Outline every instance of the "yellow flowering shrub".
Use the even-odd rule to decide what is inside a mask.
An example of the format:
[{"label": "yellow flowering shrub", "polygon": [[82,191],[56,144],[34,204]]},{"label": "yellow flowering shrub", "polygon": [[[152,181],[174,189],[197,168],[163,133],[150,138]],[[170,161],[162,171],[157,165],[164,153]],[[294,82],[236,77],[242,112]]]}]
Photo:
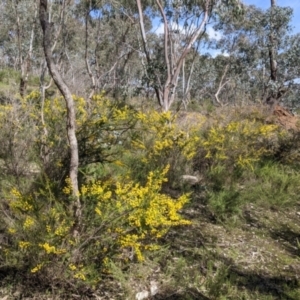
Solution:
[{"label": "yellow flowering shrub", "polygon": [[[95,202],[95,219],[102,224],[103,220],[107,223],[106,230],[115,237],[112,243],[116,243],[119,255],[122,249],[129,248],[133,250],[136,257],[139,261],[143,260],[143,250],[156,249],[156,240],[162,237],[172,226],[185,225],[190,224],[190,221],[183,219],[178,212],[182,209],[183,205],[188,201],[188,195],[183,195],[176,200],[160,192],[162,185],[166,180],[166,175],[168,171],[169,167],[165,167],[162,171],[150,172],[148,176],[146,184],[143,186],[132,181],[126,182],[118,181],[112,191],[112,186],[106,183],[99,182],[95,182],[82,186],[81,193],[85,202]],[[99,246],[104,247],[105,245]]]},{"label": "yellow flowering shrub", "polygon": [[[162,113],[152,110],[146,112],[139,112],[129,106],[122,104],[114,103],[101,95],[96,95],[88,102],[82,97],[73,96],[76,108],[77,135],[81,168],[93,163],[114,160],[121,165],[128,163],[122,158],[122,154],[134,153],[134,158],[141,168],[150,171],[169,163],[172,170],[169,174],[174,174],[173,169],[182,164],[181,161],[190,161],[196,153],[199,137],[196,129],[187,131],[177,125],[175,116],[170,112]],[[62,97],[46,98],[42,106],[39,92],[33,91],[20,101],[22,109],[30,111],[27,117],[34,125],[35,131],[32,137],[34,141],[34,150],[40,160],[41,168],[48,170],[46,174],[52,177],[59,177],[68,166],[68,143],[65,130],[66,124],[66,112],[65,103]],[[13,108],[10,104],[0,109],[0,113],[9,114]]]},{"label": "yellow flowering shrub", "polygon": [[190,132],[188,133],[183,131],[176,123],[176,115],[172,115],[170,111],[161,113],[154,110],[152,110],[145,113],[140,112],[136,114],[139,121],[139,126],[136,128],[141,132],[140,139],[133,139],[132,146],[144,150],[150,149],[147,155],[149,158],[168,155],[170,151],[174,150],[176,148],[180,150],[184,150],[183,153],[186,157],[188,159],[192,158],[195,153],[195,143],[198,139],[198,137]]},{"label": "yellow flowering shrub", "polygon": [[281,133],[280,129],[277,125],[271,124],[266,124],[252,120],[245,119],[245,120],[232,121],[224,125],[214,125],[204,132],[199,143],[199,148],[201,155],[195,158],[201,162],[210,161],[212,165],[225,164],[228,166],[227,172],[237,167],[242,169],[249,168],[253,170],[254,163],[271,153],[271,148],[268,146],[277,141],[278,137]]},{"label": "yellow flowering shrub", "polygon": [[21,260],[29,261],[30,273],[37,273],[49,266],[54,267],[59,261],[63,262],[65,254],[70,250],[70,245],[68,241],[73,223],[72,218],[64,205],[55,199],[48,186],[45,190],[36,191],[33,193],[21,193],[17,188],[13,187],[8,195],[8,204],[11,211],[10,227],[8,227],[7,232],[12,238],[13,243],[3,249],[3,251],[8,250],[6,257],[14,262],[14,258],[21,255]]},{"label": "yellow flowering shrub", "polygon": [[79,146],[79,152],[81,164],[82,166],[86,166],[92,163],[97,163],[107,161],[116,160],[117,158],[123,150],[123,146],[127,141],[126,133],[131,130],[136,122],[135,111],[131,108],[125,105],[120,105],[100,95],[95,95],[91,100],[88,111],[84,110],[88,105],[84,99],[74,97],[77,106],[77,135]]},{"label": "yellow flowering shrub", "polygon": [[13,99],[10,101],[0,103],[0,128],[1,132],[0,141],[1,146],[0,149],[0,159],[1,157],[0,170],[1,174],[5,175],[6,179],[11,178],[8,180],[12,183],[15,179],[20,185],[22,181],[18,180],[28,172],[28,166],[30,162],[35,161],[36,153],[34,147],[38,133],[37,119],[34,115],[34,103],[29,102],[25,99]]},{"label": "yellow flowering shrub", "polygon": [[186,172],[191,164],[192,158],[196,155],[199,139],[199,129],[202,125],[201,121],[187,130],[184,127],[180,126],[176,116],[171,112],[158,112],[154,110],[150,110],[146,112],[138,112],[136,116],[138,121],[133,131],[131,140],[130,151],[132,159],[130,163],[133,173],[139,180],[146,181],[144,170],[151,171],[161,167],[162,165],[169,164],[171,169],[168,175],[170,182],[176,181],[180,175]]},{"label": "yellow flowering shrub", "polygon": [[[22,175],[28,171],[28,162],[33,162],[37,167],[38,171],[45,172],[46,176],[55,179],[63,179],[68,173],[69,158],[68,143],[66,132],[66,112],[65,103],[62,97],[48,98],[41,104],[40,92],[34,91],[22,99],[18,99],[14,104],[0,105],[0,126],[2,134],[2,140],[0,154],[1,158],[6,158],[8,154],[12,157],[6,161],[6,170],[15,175],[16,169]],[[73,96],[76,107],[77,135],[79,147],[80,164],[82,169],[90,164],[116,159],[126,141],[122,134],[130,129],[136,122],[135,111],[129,107],[118,105],[100,95],[95,95],[89,104],[83,97]],[[29,210],[33,209],[31,200],[22,198],[22,210]],[[16,209],[20,209],[16,194],[13,205]],[[11,162],[18,161],[18,165]],[[58,184],[57,180],[52,184]]]},{"label": "yellow flowering shrub", "polygon": [[285,136],[285,131],[274,124],[267,124],[263,122],[263,117],[257,119],[257,114],[253,115],[249,114],[245,118],[238,115],[233,116],[231,115],[225,117],[221,115],[216,116],[217,120],[211,120],[210,125],[200,131],[200,139],[198,145],[198,152],[194,159],[194,168],[204,175],[204,184],[206,188],[206,197],[208,205],[216,217],[221,219],[239,212],[244,202],[245,198],[241,196],[248,180],[252,183],[254,179],[248,179],[254,176],[256,169],[261,167],[264,162],[273,157],[283,136]]},{"label": "yellow flowering shrub", "polygon": [[[167,180],[169,167],[163,168],[170,161],[176,161],[180,156],[189,161],[196,151],[195,144],[197,138],[194,133],[190,135],[177,127],[171,114],[152,111],[146,114],[138,112],[130,106],[113,102],[100,95],[94,96],[89,103],[82,97],[73,96],[76,107],[76,128],[79,148],[80,164],[80,197],[82,204],[82,219],[76,234],[73,212],[69,211],[72,194],[70,181],[67,177],[69,162],[68,143],[66,133],[66,112],[64,100],[60,97],[48,98],[42,103],[39,92],[34,91],[14,105],[0,105],[0,127],[10,133],[13,139],[17,135],[19,145],[29,147],[33,154],[24,165],[26,171],[33,161],[38,167],[36,173],[23,176],[19,182],[24,179],[25,184],[21,186],[14,182],[4,191],[7,204],[7,233],[11,242],[0,250],[3,255],[12,265],[25,263],[28,273],[49,278],[55,273],[59,277],[78,282],[96,282],[101,279],[102,273],[109,273],[110,261],[125,264],[132,261],[143,261],[148,251],[153,251],[159,248],[158,240],[165,235],[171,227],[191,224],[188,220],[182,218],[179,212],[188,200],[188,195],[173,199],[160,191]],[[131,167],[126,160],[126,156],[135,159],[141,166],[150,165],[144,171],[144,181],[137,180]],[[111,162],[105,165],[112,173],[105,177],[99,170],[102,163],[107,161]],[[28,154],[22,147],[20,155]],[[27,176],[32,181],[26,186]],[[17,161],[18,156],[14,156],[13,161]],[[29,135],[31,143],[27,143]]]},{"label": "yellow flowering shrub", "polygon": [[110,261],[126,264],[134,258],[140,262],[144,260],[146,252],[159,249],[158,240],[166,234],[171,227],[182,225],[189,225],[190,221],[183,218],[179,212],[189,200],[189,195],[185,194],[177,199],[173,199],[165,194],[161,193],[162,185],[167,181],[166,176],[170,166],[166,166],[163,170],[157,170],[149,173],[145,185],[136,182],[127,177],[120,177],[118,181],[110,180],[103,181],[91,180],[81,186],[80,193],[83,209],[83,224],[79,236],[74,237],[72,230],[74,224],[72,215],[61,199],[69,196],[69,180],[67,180],[59,198],[55,198],[50,189],[33,194],[23,194],[15,188],[11,189],[9,205],[14,219],[7,231],[15,243],[2,249],[8,259],[13,259],[17,254],[22,260],[29,261],[29,272],[36,275],[41,274],[49,269],[61,270],[60,276],[94,284],[101,279],[101,274],[109,272]]}]

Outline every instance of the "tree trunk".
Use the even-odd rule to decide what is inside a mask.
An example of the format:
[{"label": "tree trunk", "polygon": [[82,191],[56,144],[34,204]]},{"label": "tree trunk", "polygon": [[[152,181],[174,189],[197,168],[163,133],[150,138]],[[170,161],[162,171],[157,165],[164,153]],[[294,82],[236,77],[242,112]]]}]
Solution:
[{"label": "tree trunk", "polygon": [[[275,50],[276,44],[275,46],[276,41],[274,35],[273,24],[272,17],[270,22],[271,22],[270,26],[271,30],[269,37],[269,47],[268,47],[270,66],[270,80],[275,83],[277,82],[277,61],[276,63],[275,57],[277,56],[276,49]],[[266,102],[271,108],[272,111],[273,109],[277,103],[277,92],[271,91],[270,95],[267,98]],[[273,14],[273,10],[276,6],[276,0],[271,0],[271,14]]]},{"label": "tree trunk", "polygon": [[[157,70],[152,71],[156,82],[155,81],[154,89],[160,105],[163,111],[168,111],[175,100],[176,91],[178,84],[179,75],[185,58],[196,41],[203,32],[204,32],[205,26],[209,16],[211,1],[206,0],[203,5],[203,14],[202,19],[192,33],[186,38],[188,42],[182,47],[180,55],[172,55],[173,53],[171,37],[169,33],[169,22],[163,6],[163,2],[160,0],[155,0],[156,4],[164,23],[164,58],[166,70],[164,82],[161,82],[160,77]],[[143,12],[142,7],[141,0],[136,0],[137,6],[138,7],[139,21],[143,46],[148,66],[151,66],[153,62],[150,56],[150,52],[148,46],[147,38],[144,26]]]},{"label": "tree trunk", "polygon": [[29,49],[28,50],[25,59],[23,56],[22,52],[22,48],[24,48],[23,43],[23,36],[22,25],[20,19],[18,8],[19,1],[14,1],[14,5],[16,16],[17,35],[18,45],[18,56],[19,68],[21,72],[19,88],[19,91],[22,98],[26,96],[28,81],[29,73],[31,64],[33,49],[33,45],[36,28],[36,22],[38,10],[38,0],[35,0],[35,9],[33,19],[33,24],[31,30],[29,45]]},{"label": "tree trunk", "polygon": [[270,60],[270,79],[275,82],[277,81],[277,64],[275,58],[274,40],[274,37],[272,32],[270,35],[269,58]]},{"label": "tree trunk", "polygon": [[70,149],[71,160],[70,161],[70,168],[69,172],[72,189],[74,200],[71,207],[74,213],[75,220],[76,224],[74,228],[74,234],[76,234],[80,223],[81,215],[81,205],[79,196],[78,179],[78,167],[79,163],[78,146],[76,134],[76,128],[75,123],[76,119],[75,112],[75,107],[72,95],[67,85],[64,81],[59,72],[52,58],[51,43],[51,38],[50,25],[47,16],[47,0],[40,0],[40,21],[44,36],[43,41],[43,46],[46,60],[49,71],[57,87],[65,99],[67,111],[67,132]]},{"label": "tree trunk", "polygon": [[[270,77],[272,81],[276,82],[277,80],[277,63],[275,59],[276,53],[275,46],[276,48],[275,42],[276,42],[275,40],[273,28],[273,24],[270,24],[271,30],[269,38],[270,40],[269,52],[270,66]],[[274,9],[276,6],[276,0],[271,0],[271,9]],[[272,13],[273,15],[273,12]]]},{"label": "tree trunk", "polygon": [[87,71],[92,83],[91,87],[91,91],[88,97],[88,110],[90,109],[90,105],[92,98],[94,95],[96,91],[96,81],[91,69],[88,58],[88,20],[90,12],[91,2],[91,0],[90,0],[89,5],[88,7],[88,4],[86,8],[85,21],[85,62]]}]

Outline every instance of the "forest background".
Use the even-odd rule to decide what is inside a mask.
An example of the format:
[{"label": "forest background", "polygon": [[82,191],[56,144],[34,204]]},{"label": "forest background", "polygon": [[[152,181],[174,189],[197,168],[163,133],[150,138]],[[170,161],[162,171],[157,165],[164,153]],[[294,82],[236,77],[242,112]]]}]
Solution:
[{"label": "forest background", "polygon": [[299,299],[300,251],[299,187],[300,141],[298,118],[300,91],[300,34],[291,28],[293,8],[279,6],[275,0],[271,0],[267,9],[245,4],[237,0],[120,1],[108,0],[2,0],[0,22],[0,202],[1,206],[0,245],[0,296],[4,299],[76,299],[260,299]]}]

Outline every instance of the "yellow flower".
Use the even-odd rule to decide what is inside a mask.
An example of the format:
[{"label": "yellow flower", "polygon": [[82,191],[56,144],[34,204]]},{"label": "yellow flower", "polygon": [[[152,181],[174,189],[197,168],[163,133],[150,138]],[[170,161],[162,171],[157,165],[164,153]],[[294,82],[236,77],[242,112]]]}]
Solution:
[{"label": "yellow flower", "polygon": [[123,161],[118,160],[114,161],[114,164],[118,166],[124,166],[124,163],[122,162]]},{"label": "yellow flower", "polygon": [[100,217],[102,214],[102,213],[98,207],[97,208],[96,206],[95,211]]},{"label": "yellow flower", "polygon": [[29,228],[33,227],[33,226],[35,223],[34,219],[32,217],[28,216],[27,216],[23,224],[23,228],[25,229],[29,229]]},{"label": "yellow flower", "polygon": [[70,228],[71,227],[65,224],[65,220],[63,220],[59,226],[55,229],[54,234],[57,236],[64,236],[69,232]]},{"label": "yellow flower", "polygon": [[69,264],[69,269],[73,271],[77,269],[77,267],[73,264]]},{"label": "yellow flower", "polygon": [[51,231],[51,226],[50,225],[46,225],[46,229],[47,233],[50,233]]},{"label": "yellow flower", "polygon": [[88,191],[88,187],[84,185],[81,187],[81,195],[83,196],[87,195]]},{"label": "yellow flower", "polygon": [[74,278],[83,280],[84,282],[86,279],[85,275],[81,272],[77,272],[79,273],[74,274]]},{"label": "yellow flower", "polygon": [[66,178],[65,183],[66,181],[66,185],[63,189],[63,193],[67,195],[70,195],[72,192],[72,185],[71,180],[70,178]]},{"label": "yellow flower", "polygon": [[20,249],[26,249],[30,246],[30,242],[20,241],[19,240],[19,245]]},{"label": "yellow flower", "polygon": [[32,269],[31,268],[31,273],[36,273],[37,272],[42,268],[43,264],[38,264],[37,266]]},{"label": "yellow flower", "polygon": [[16,233],[16,229],[14,228],[10,228],[12,227],[8,228],[8,232],[11,234],[15,234]]},{"label": "yellow flower", "polygon": [[43,244],[39,244],[39,246],[45,250],[47,254],[51,254],[52,253],[56,254],[57,253],[56,248],[55,246],[50,246],[49,243],[45,243]]}]

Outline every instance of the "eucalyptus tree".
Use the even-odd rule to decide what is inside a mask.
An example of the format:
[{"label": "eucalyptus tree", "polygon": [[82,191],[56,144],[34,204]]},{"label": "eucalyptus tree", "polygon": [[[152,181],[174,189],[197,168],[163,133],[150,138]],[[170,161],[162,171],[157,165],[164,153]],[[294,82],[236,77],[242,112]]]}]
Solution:
[{"label": "eucalyptus tree", "polygon": [[39,56],[37,52],[38,46],[39,32],[37,26],[38,0],[13,0],[9,1],[1,1],[1,26],[0,42],[2,53],[2,61],[5,65],[6,68],[12,68],[20,72],[20,76],[19,91],[22,97],[26,95],[27,86],[29,74],[34,70],[36,71],[36,66],[33,59],[34,56],[37,60]]},{"label": "eucalyptus tree", "polygon": [[[0,42],[1,56],[0,60],[4,68],[14,69],[19,72],[20,84],[19,91],[22,96],[26,95],[27,84],[30,75],[44,77],[47,73],[45,66],[42,45],[42,33],[39,24],[38,14],[39,0],[18,0],[4,1],[0,2],[1,7],[0,26]],[[81,20],[77,19],[73,12],[75,7],[76,1],[65,1],[48,0],[48,21],[53,25],[51,37],[53,42],[52,51],[53,59],[57,62],[65,76],[66,80],[74,87],[78,86],[79,79],[76,83],[74,77],[81,73],[74,66],[73,62],[78,63],[79,59],[77,59],[82,50],[80,35]],[[62,9],[67,6],[68,9]]]},{"label": "eucalyptus tree", "polygon": [[52,45],[51,38],[51,26],[48,19],[48,0],[40,0],[39,9],[39,13],[40,21],[43,32],[43,47],[46,60],[49,71],[57,87],[65,99],[67,112],[67,132],[70,150],[70,164],[69,173],[71,184],[73,196],[75,200],[72,204],[71,210],[74,212],[74,216],[77,224],[75,224],[74,229],[74,234],[77,234],[78,227],[81,219],[81,204],[79,196],[78,179],[78,169],[79,163],[78,144],[76,134],[76,118],[74,101],[70,90],[68,86],[64,81],[53,59],[51,49]]},{"label": "eucalyptus tree", "polygon": [[276,23],[275,25],[274,15],[276,12],[276,0],[271,0],[270,20],[270,24],[269,41],[268,49],[270,62],[270,79],[274,82],[276,82],[277,78],[277,66],[276,57],[278,53],[277,54],[276,39],[275,34],[276,34],[275,30]]},{"label": "eucalyptus tree", "polygon": [[[229,56],[232,63],[230,68],[226,75],[227,79],[236,84],[236,99],[240,98],[259,101],[271,99],[278,99],[286,93],[290,80],[287,75],[291,66],[288,61],[291,55],[287,56],[287,50],[291,48],[295,49],[295,44],[287,43],[287,40],[293,39],[288,34],[290,29],[289,24],[292,13],[292,8],[273,6],[268,10],[264,11],[254,6],[247,6],[244,10],[244,14],[241,18],[235,19],[229,18],[228,14],[220,15],[215,29],[222,30],[223,36],[215,45],[217,49],[222,49]],[[222,88],[227,90],[231,85],[227,85]],[[288,53],[294,53],[290,49]]]},{"label": "eucalyptus tree", "polygon": [[137,20],[135,12],[131,5],[125,1],[114,1],[110,0],[100,1],[90,1],[79,1],[76,12],[78,17],[84,20],[84,36],[85,52],[84,57],[87,73],[89,77],[89,82],[85,81],[90,88],[89,99],[96,92],[104,90],[106,94],[110,93],[115,98],[132,95],[136,87],[137,78],[143,68],[139,58],[140,53],[139,48],[139,40],[137,39],[138,31]]},{"label": "eucalyptus tree", "polygon": [[224,5],[231,8],[238,6],[239,1],[216,1],[212,0],[194,1],[186,1],[182,0],[174,1],[167,1],[155,0],[153,8],[162,20],[164,30],[163,35],[163,40],[162,53],[164,60],[164,64],[159,70],[153,62],[153,56],[148,41],[148,36],[145,27],[144,15],[149,7],[143,7],[141,0],[135,0],[138,8],[139,21],[144,53],[147,62],[146,75],[153,83],[152,86],[155,91],[158,102],[163,111],[168,111],[176,98],[176,91],[183,64],[186,57],[198,39],[204,34],[207,23],[217,8],[219,9]]},{"label": "eucalyptus tree", "polygon": [[[202,5],[191,6],[183,1],[166,1],[164,4],[162,1],[156,0],[156,5],[164,24],[163,43],[163,49],[164,65],[163,69],[159,70],[153,64],[153,59],[148,44],[148,40],[145,29],[144,12],[141,1],[136,1],[138,7],[140,28],[142,38],[143,48],[147,63],[146,73],[148,78],[153,80],[153,85],[159,104],[164,111],[168,111],[175,100],[176,90],[178,83],[179,76],[184,60],[192,46],[204,30],[215,3],[208,1],[203,2]],[[185,33],[180,33],[182,25]]]},{"label": "eucalyptus tree", "polygon": [[[285,92],[282,98],[284,104],[288,106],[292,109],[298,109],[300,106],[299,98],[300,100],[300,55],[299,57],[300,49],[300,33],[294,35],[286,36],[283,38],[281,51],[278,55],[279,67],[278,71],[278,75],[284,87],[283,92]],[[281,96],[279,93],[276,95]]]},{"label": "eucalyptus tree", "polygon": [[231,103],[237,103],[241,100],[247,102],[248,100],[255,99],[257,90],[264,89],[264,85],[260,86],[252,80],[261,74],[256,72],[261,64],[261,53],[256,44],[257,40],[257,31],[255,31],[255,24],[253,21],[261,16],[263,12],[255,7],[251,6],[244,9],[244,14],[239,18],[234,19],[227,13],[218,15],[219,20],[215,26],[215,30],[220,30],[222,34],[221,38],[210,44],[211,48],[224,53],[211,60],[214,77],[211,93],[215,102],[220,105]]}]

